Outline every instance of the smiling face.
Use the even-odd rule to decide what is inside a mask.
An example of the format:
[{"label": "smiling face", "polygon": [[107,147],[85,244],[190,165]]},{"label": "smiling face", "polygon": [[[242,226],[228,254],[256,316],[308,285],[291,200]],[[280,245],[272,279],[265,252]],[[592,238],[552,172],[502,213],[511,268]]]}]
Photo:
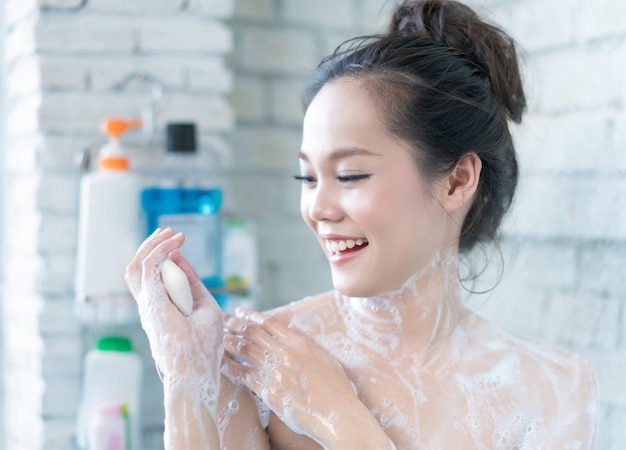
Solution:
[{"label": "smiling face", "polygon": [[377,109],[360,80],[345,78],[326,84],[311,102],[304,119],[302,148],[300,154],[301,178],[303,182],[301,198],[301,211],[303,218],[316,235],[330,262],[334,286],[342,294],[355,297],[368,297],[399,289],[409,277],[429,263],[438,250],[452,245],[456,242],[450,216],[441,205],[439,199],[445,196],[445,187],[436,183],[428,185],[417,169],[407,144],[387,134]]}]

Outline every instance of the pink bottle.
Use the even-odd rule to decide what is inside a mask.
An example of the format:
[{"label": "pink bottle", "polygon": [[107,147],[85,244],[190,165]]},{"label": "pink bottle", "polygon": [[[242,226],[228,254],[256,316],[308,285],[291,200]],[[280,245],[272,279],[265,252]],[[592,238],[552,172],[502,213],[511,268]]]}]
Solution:
[{"label": "pink bottle", "polygon": [[109,405],[101,404],[95,410],[89,428],[89,437],[88,450],[126,450],[126,421],[123,410],[122,405]]}]

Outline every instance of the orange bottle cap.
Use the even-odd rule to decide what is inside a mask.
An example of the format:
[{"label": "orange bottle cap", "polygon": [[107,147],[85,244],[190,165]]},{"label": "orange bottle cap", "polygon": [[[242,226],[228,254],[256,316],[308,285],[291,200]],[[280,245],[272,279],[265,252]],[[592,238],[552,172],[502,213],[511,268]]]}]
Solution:
[{"label": "orange bottle cap", "polygon": [[116,139],[122,134],[126,132],[130,129],[142,126],[142,121],[138,119],[127,120],[123,119],[115,118],[108,118],[103,121],[101,125],[101,131],[106,134]]},{"label": "orange bottle cap", "polygon": [[118,170],[120,171],[129,170],[129,162],[128,158],[124,157],[106,157],[100,159],[99,164],[100,168],[110,170]]}]

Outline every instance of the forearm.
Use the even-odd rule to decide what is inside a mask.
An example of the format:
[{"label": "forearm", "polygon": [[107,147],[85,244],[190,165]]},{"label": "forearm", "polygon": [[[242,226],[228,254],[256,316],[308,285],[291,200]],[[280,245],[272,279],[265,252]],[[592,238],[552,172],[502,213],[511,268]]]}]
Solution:
[{"label": "forearm", "polygon": [[217,405],[215,401],[208,401],[197,394],[196,390],[188,386],[182,386],[165,380],[164,385],[165,427],[164,442],[166,450],[178,450],[195,449],[220,450],[220,441],[216,423]]},{"label": "forearm", "polygon": [[165,424],[164,444],[166,450],[182,450],[193,449],[220,450],[220,439],[217,426],[218,420],[218,401],[220,390],[220,376],[217,361],[221,360],[222,350],[218,345],[215,361],[205,360],[185,354],[174,356],[169,372],[162,376],[164,392]]},{"label": "forearm", "polygon": [[334,426],[328,428],[328,432],[325,433],[323,445],[326,450],[340,450],[348,448],[374,448],[378,450],[396,450],[395,445],[387,435],[378,422],[368,409],[360,401],[359,404],[350,409],[346,409],[337,415],[337,420]]}]

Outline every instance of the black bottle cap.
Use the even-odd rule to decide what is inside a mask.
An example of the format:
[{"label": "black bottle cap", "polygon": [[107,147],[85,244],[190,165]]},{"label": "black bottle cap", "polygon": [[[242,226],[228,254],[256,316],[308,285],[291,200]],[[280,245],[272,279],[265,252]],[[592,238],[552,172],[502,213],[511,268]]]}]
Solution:
[{"label": "black bottle cap", "polygon": [[196,144],[196,128],[194,123],[167,123],[167,152],[174,153],[195,153],[197,149]]}]

